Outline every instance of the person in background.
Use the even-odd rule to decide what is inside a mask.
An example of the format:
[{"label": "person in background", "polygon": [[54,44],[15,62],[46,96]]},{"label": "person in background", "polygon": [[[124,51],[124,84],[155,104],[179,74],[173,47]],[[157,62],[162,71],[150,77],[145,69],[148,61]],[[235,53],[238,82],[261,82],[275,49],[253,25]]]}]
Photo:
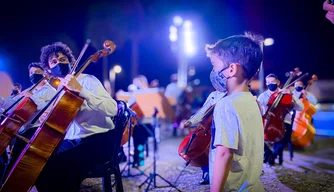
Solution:
[{"label": "person in background", "polygon": [[18,83],[14,83],[12,87],[12,91],[11,95],[4,99],[2,98],[0,98],[0,109],[5,110],[9,107],[22,96],[20,94],[22,90],[22,85]]},{"label": "person in background", "polygon": [[326,12],[327,10],[326,17],[327,19],[332,22],[333,25],[334,23],[334,8],[333,1],[331,0],[326,0],[323,5],[323,8]]}]

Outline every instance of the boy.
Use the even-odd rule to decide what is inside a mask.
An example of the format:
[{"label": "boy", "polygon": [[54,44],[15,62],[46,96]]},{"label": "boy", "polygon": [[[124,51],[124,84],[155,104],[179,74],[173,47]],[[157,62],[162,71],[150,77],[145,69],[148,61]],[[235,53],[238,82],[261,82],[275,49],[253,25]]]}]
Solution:
[{"label": "boy", "polygon": [[216,103],[213,115],[212,132],[212,145],[210,149],[209,162],[211,192],[224,191],[237,191],[243,189],[250,191],[265,191],[259,179],[262,171],[263,146],[264,138],[264,131],[260,110],[253,96],[249,91],[248,84],[249,80],[255,75],[259,68],[263,58],[263,54],[259,42],[249,34],[238,35],[217,41],[214,45],[206,45],[206,51],[214,68],[209,76],[214,87],[219,87],[219,91],[226,92],[226,96]]}]

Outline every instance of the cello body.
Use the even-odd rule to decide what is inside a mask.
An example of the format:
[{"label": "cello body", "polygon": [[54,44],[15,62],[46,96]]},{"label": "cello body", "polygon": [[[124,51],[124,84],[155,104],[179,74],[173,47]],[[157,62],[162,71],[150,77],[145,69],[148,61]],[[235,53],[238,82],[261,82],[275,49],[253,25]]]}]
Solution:
[{"label": "cello body", "polygon": [[[272,116],[268,114],[268,110],[263,117],[265,131],[264,132],[264,139],[269,142],[277,142],[281,140],[284,136],[285,134],[285,129],[284,120],[285,116],[289,111],[293,109],[292,99],[292,95],[290,94],[283,94],[278,92],[274,92],[270,97],[268,104],[268,108],[272,108],[274,110],[270,111],[276,116]],[[278,99],[280,100],[279,104],[276,104]],[[274,107],[273,106],[273,105],[278,105]]]},{"label": "cello body", "polygon": [[179,146],[178,150],[178,154],[187,162],[191,165],[197,167],[201,167],[208,164],[208,160],[211,138],[212,132],[211,134],[211,129],[213,117],[213,112],[214,106],[211,106],[206,112],[202,120],[196,128],[196,129],[190,132],[183,140]]},{"label": "cello body", "polygon": [[42,125],[37,130],[35,134],[27,145],[14,165],[0,191],[19,191],[17,192],[28,191],[33,186],[40,173],[52,154],[57,148],[64,138],[68,127],[75,117],[79,110],[84,100],[84,99],[67,90],[54,107],[49,115]]},{"label": "cello body", "polygon": [[314,137],[316,133],[315,129],[311,122],[312,118],[312,116],[316,113],[316,109],[307,99],[303,98],[301,98],[301,100],[304,105],[304,110],[302,111],[296,111],[295,119],[294,119],[292,136],[291,141],[294,146],[300,148],[309,146],[313,140]]},{"label": "cello body", "polygon": [[33,101],[33,100],[27,97],[23,98],[13,111],[9,113],[5,119],[1,122],[0,127],[0,154],[2,154],[15,136],[18,132],[21,127],[26,123],[27,123],[37,110],[37,106]]}]

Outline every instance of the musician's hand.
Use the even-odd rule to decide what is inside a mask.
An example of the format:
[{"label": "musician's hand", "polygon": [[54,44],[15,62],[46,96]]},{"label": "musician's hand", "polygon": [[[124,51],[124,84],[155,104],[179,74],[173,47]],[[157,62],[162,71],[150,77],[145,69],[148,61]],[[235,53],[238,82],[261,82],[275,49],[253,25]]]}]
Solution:
[{"label": "musician's hand", "polygon": [[191,121],[187,120],[184,124],[184,128],[190,128],[191,124],[192,125]]},{"label": "musician's hand", "polygon": [[74,76],[70,74],[69,74],[64,78],[60,78],[61,81],[60,84],[65,87],[72,91],[79,93],[81,92],[82,88],[82,87]]},{"label": "musician's hand", "polygon": [[40,123],[43,123],[44,121],[47,117],[49,113],[49,111],[45,111],[39,118]]},{"label": "musician's hand", "polygon": [[291,90],[286,88],[285,88],[280,91],[284,94],[291,94]]},{"label": "musician's hand", "polygon": [[302,95],[303,93],[306,97],[307,93],[305,90],[300,91],[302,92]]},{"label": "musician's hand", "polygon": [[271,116],[275,117],[275,114],[269,111],[268,110],[268,114]]},{"label": "musician's hand", "polygon": [[25,97],[30,97],[34,94],[32,92],[28,90],[23,90],[25,91],[21,92],[21,95]]},{"label": "musician's hand", "polygon": [[326,11],[328,11],[326,15],[326,18],[334,24],[334,5],[329,4],[327,0],[326,0],[323,5],[323,9]]}]

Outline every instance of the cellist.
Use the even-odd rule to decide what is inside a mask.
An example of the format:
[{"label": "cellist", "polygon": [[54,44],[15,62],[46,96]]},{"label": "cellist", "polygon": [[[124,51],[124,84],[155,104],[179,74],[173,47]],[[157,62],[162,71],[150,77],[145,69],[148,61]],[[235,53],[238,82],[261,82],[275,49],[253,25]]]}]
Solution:
[{"label": "cellist", "polygon": [[[281,165],[283,162],[283,152],[284,146],[285,146],[287,142],[289,146],[289,150],[292,151],[293,150],[291,140],[292,127],[291,120],[291,115],[292,114],[288,113],[287,114],[284,118],[285,128],[286,126],[286,131],[284,137],[281,141],[274,143],[274,152],[271,151],[269,147],[268,147],[265,142],[264,146],[265,150],[264,157],[264,163],[268,162],[270,165],[274,165],[277,154],[279,157],[279,164]],[[279,88],[280,82],[276,74],[269,74],[266,78],[266,84],[268,88],[268,90],[260,94],[257,100],[261,109],[263,114],[267,111],[267,106],[270,96],[275,92],[280,91],[283,93],[288,94],[292,94],[290,90],[288,89],[284,89],[280,90]],[[303,110],[304,106],[302,102],[296,97],[293,95],[294,110],[300,111]],[[270,115],[276,115],[274,114],[270,113]]]},{"label": "cellist", "polygon": [[[56,94],[56,90],[48,84],[47,80],[43,80],[39,85],[38,84],[32,92],[29,88],[21,92],[17,97],[19,98],[23,96],[26,97],[30,97],[37,106],[37,110],[42,109],[51,98]],[[44,76],[44,71],[39,62],[33,62],[28,65],[29,78],[33,86],[41,80]],[[29,122],[22,126],[19,132],[20,135],[28,139],[30,139],[33,134],[40,124],[39,122],[35,122],[32,124]],[[7,170],[10,168],[15,161],[26,144],[25,142],[19,139],[15,139],[14,146],[13,150],[11,154],[11,159],[10,164]],[[5,154],[2,154],[1,158],[2,157],[7,161]],[[10,103],[16,102],[13,99]],[[0,172],[1,176],[2,174],[3,168]],[[0,165],[3,166],[5,165]]]},{"label": "cellist", "polygon": [[304,87],[305,89],[303,81],[299,80],[300,81],[296,81],[294,85],[295,90],[292,92],[294,96],[297,96],[295,97],[300,98],[301,94],[304,94],[307,100],[314,105],[316,105],[318,101],[317,100],[317,99],[312,93],[305,90]]},{"label": "cellist", "polygon": [[[111,159],[112,151],[109,146],[112,146],[114,134],[114,125],[112,119],[116,115],[118,110],[116,101],[112,99],[99,80],[95,76],[86,74],[81,74],[76,78],[70,74],[71,68],[75,60],[71,50],[68,46],[60,42],[57,42],[42,48],[40,58],[43,68],[50,73],[60,79],[60,85],[78,94],[85,99],[78,113],[70,125],[64,139],[61,143],[57,151],[51,156],[38,178],[35,184],[39,192],[48,191],[79,191],[81,182],[86,174],[94,168],[96,164],[104,163]],[[50,111],[48,109],[40,118],[41,123],[45,119]]]}]

